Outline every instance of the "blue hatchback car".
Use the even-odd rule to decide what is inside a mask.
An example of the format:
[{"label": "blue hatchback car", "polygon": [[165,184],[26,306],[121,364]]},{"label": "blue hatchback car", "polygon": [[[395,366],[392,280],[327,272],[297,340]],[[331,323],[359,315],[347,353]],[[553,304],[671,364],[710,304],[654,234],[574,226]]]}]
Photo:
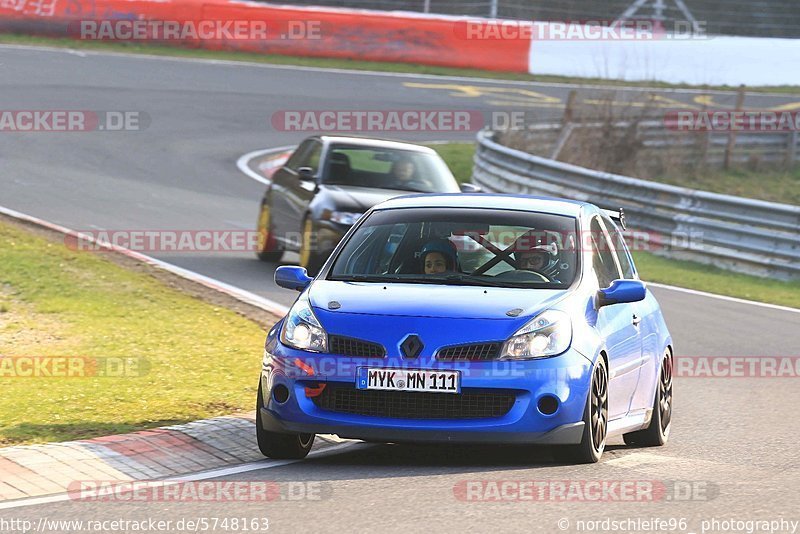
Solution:
[{"label": "blue hatchback car", "polygon": [[326,433],[367,441],[520,444],[549,445],[559,461],[598,462],[609,436],[622,435],[626,443],[652,447],[666,443],[671,427],[673,343],[655,297],[640,280],[617,223],[624,225],[624,218],[585,202],[515,195],[449,194],[405,196],[386,201],[369,210],[346,234],[314,280],[301,267],[281,266],[275,273],[277,285],[302,292],[286,316],[271,329],[266,340],[257,404],[257,438],[262,453],[271,458],[303,458],[312,446],[315,434]]}]

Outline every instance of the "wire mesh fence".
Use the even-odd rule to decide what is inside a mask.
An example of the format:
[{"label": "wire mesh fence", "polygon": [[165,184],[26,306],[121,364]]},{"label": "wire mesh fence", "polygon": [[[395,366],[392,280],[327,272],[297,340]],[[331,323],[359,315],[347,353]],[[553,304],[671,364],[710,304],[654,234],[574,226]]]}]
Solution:
[{"label": "wire mesh fence", "polygon": [[800,38],[800,1],[796,0],[540,0],[536,1],[526,0],[288,0],[293,4],[385,10],[393,10],[525,20],[554,21],[614,21],[627,13],[626,19],[662,20],[668,28],[671,23],[684,23],[694,18],[707,34],[718,35]]}]

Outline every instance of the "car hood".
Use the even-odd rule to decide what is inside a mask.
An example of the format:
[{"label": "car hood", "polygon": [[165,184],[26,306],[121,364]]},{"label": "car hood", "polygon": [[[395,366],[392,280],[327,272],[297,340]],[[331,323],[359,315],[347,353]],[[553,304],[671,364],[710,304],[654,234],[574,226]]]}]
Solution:
[{"label": "car hood", "polygon": [[[541,311],[548,308],[566,294],[566,290],[529,289],[398,283],[371,283],[316,280],[307,292],[312,306],[318,309],[330,311],[335,314],[362,314],[388,316],[426,317],[460,319],[487,319],[525,321]],[[340,307],[330,306],[331,302],[337,302]],[[509,315],[513,309],[517,312]]]},{"label": "car hood", "polygon": [[339,206],[350,206],[361,211],[365,211],[379,203],[394,197],[411,194],[415,192],[386,189],[355,186],[339,185],[327,185],[323,184],[319,187],[325,190],[332,198],[335,203]]}]

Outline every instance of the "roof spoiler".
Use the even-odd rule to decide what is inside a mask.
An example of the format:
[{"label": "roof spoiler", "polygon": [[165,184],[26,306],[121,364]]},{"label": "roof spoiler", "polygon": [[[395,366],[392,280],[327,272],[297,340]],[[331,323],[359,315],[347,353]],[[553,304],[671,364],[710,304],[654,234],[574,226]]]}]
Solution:
[{"label": "roof spoiler", "polygon": [[619,224],[622,230],[627,230],[627,222],[625,214],[623,208],[619,208],[618,210],[611,210],[603,209],[604,214]]}]

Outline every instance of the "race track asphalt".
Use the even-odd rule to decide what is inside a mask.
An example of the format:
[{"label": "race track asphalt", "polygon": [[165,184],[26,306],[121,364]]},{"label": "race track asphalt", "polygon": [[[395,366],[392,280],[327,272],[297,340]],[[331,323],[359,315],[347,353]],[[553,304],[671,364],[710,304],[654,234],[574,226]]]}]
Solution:
[{"label": "race track asphalt", "polygon": [[[643,528],[640,522],[610,532],[700,531],[701,520],[799,519],[797,494],[800,490],[800,447],[797,443],[798,378],[769,379],[684,378],[677,380],[674,428],[667,448],[630,450],[615,439],[598,466],[556,465],[545,452],[517,449],[356,444],[339,452],[293,464],[228,475],[229,480],[315,481],[323,486],[322,499],[257,503],[150,503],[128,504],[62,502],[2,511],[0,517],[67,519],[117,518],[269,517],[272,532],[331,530],[551,532],[581,532],[580,520],[688,519],[687,528]],[[141,57],[0,46],[0,110],[46,109],[131,110],[147,113],[151,124],[140,132],[22,133],[0,132],[0,205],[79,230],[113,229],[252,229],[263,185],[243,175],[234,164],[244,152],[299,142],[307,133],[275,131],[269,121],[274,111],[298,109],[470,109],[486,112],[502,109],[527,109],[539,116],[559,116],[571,87],[563,85],[385,75]],[[656,287],[679,354],[693,356],[800,356],[800,314]],[[477,480],[580,481],[655,481],[668,489],[667,495],[652,502],[464,502],[453,489]],[[159,258],[289,305],[296,295],[274,287],[271,267],[244,253],[153,255]],[[665,105],[733,105],[735,94],[694,91],[654,92],[654,100]],[[745,107],[792,107],[800,96],[750,95]],[[475,133],[417,133],[396,136],[413,140],[472,140]],[[617,90],[613,98],[622,102],[645,94],[640,90]],[[579,98],[598,98],[599,88],[579,88]],[[694,488],[687,500],[682,489]]]}]

